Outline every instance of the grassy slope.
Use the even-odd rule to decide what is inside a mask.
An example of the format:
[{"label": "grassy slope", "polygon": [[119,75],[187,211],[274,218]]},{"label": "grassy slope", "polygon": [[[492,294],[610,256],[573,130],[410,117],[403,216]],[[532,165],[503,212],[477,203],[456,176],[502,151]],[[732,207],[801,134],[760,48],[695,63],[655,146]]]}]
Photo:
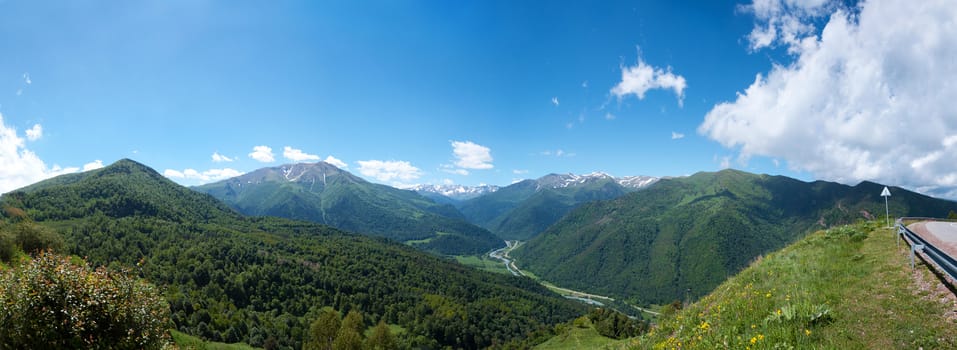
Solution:
[{"label": "grassy slope", "polygon": [[926,267],[920,265],[915,272],[908,267],[908,249],[905,245],[898,249],[892,231],[871,225],[857,225],[858,231],[867,233],[864,240],[855,240],[834,230],[829,233],[818,232],[780,251],[766,256],[720,286],[712,293],[678,313],[663,317],[651,332],[630,342],[632,348],[712,348],[767,349],[779,347],[855,349],[922,348],[955,348],[957,344],[957,328],[952,317],[954,304],[952,294],[935,287],[940,284]]},{"label": "grassy slope", "polygon": [[534,347],[537,350],[559,350],[590,349],[601,349],[621,347],[622,345],[627,344],[627,340],[617,340],[600,335],[590,322],[587,323],[585,328],[574,327],[570,329],[565,333],[553,337],[547,341]]}]

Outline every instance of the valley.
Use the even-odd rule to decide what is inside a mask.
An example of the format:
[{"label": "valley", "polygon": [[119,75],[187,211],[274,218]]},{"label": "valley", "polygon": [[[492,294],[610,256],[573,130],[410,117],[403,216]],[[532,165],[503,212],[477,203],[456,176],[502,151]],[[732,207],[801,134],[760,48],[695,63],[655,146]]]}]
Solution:
[{"label": "valley", "polygon": [[[552,176],[491,190],[455,190],[475,197],[442,203],[413,192],[364,182],[328,164],[301,164],[272,168],[202,188],[189,189],[173,184],[150,168],[128,159],[100,169],[53,178],[4,195],[0,203],[6,210],[0,227],[19,227],[24,217],[63,236],[65,252],[84,257],[97,266],[141,266],[138,275],[162,287],[170,306],[170,318],[181,341],[239,343],[260,347],[271,337],[280,347],[299,348],[310,323],[325,310],[361,312],[364,326],[379,322],[395,329],[403,347],[441,347],[484,348],[504,344],[568,344],[545,335],[576,342],[600,343],[617,332],[614,319],[632,317],[628,333],[671,316],[677,305],[703,299],[758,258],[802,240],[811,230],[874,219],[880,204],[874,197],[881,185],[866,182],[853,187],[823,182],[814,183],[729,170],[656,180],[643,188],[624,191],[610,175]],[[502,203],[511,202],[498,216],[548,226],[524,240],[505,239],[469,222],[459,210],[469,203]],[[957,204],[894,188],[893,213],[944,216],[957,210]],[[342,223],[372,221],[380,231],[351,233],[311,220]],[[601,315],[570,330],[567,325],[590,310],[618,310],[620,316]],[[560,208],[564,215],[537,216],[545,208]],[[405,229],[388,231],[393,223]],[[247,216],[252,207],[263,211]]]}]

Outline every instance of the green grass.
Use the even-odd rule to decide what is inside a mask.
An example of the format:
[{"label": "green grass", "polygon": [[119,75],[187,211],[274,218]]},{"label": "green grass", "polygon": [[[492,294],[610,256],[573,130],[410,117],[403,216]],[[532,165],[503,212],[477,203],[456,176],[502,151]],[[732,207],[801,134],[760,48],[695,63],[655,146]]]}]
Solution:
[{"label": "green grass", "polygon": [[192,336],[175,330],[170,331],[174,344],[180,349],[213,350],[251,350],[258,349],[243,343],[228,344],[215,342],[207,342],[197,337]]},{"label": "green grass", "polygon": [[404,244],[412,246],[420,244],[426,244],[431,242],[438,237],[447,235],[451,235],[451,233],[443,232],[436,232],[436,236],[431,237],[423,239],[415,240],[408,240],[403,242]]},{"label": "green grass", "polygon": [[482,255],[478,256],[474,255],[467,255],[463,256],[453,256],[460,264],[481,270],[505,274],[511,274],[500,260],[489,258],[488,255]]},{"label": "green grass", "polygon": [[[627,344],[628,340],[617,340],[600,335],[590,322],[585,322],[584,327],[585,328],[574,326],[566,332],[553,337],[547,341],[534,347],[537,350],[552,350],[595,349],[609,349],[620,348],[622,345]],[[587,320],[587,316],[583,319]]]},{"label": "green grass", "polygon": [[957,326],[945,314],[953,310],[953,302],[943,302],[949,293],[929,286],[939,286],[938,280],[922,265],[915,272],[908,266],[908,247],[897,248],[894,235],[890,229],[876,228],[882,224],[874,222],[816,233],[782,250],[760,258],[741,273],[725,282],[709,295],[679,312],[663,316],[649,334],[630,340],[630,347],[662,349],[707,349],[720,348],[753,349],[791,348],[862,349],[920,348],[931,349],[955,348],[957,344]]}]

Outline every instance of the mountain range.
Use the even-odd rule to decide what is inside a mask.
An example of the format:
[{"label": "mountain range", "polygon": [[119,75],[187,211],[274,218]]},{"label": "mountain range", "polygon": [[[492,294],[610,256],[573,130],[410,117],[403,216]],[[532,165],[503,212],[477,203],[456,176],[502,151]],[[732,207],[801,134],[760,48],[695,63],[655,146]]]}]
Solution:
[{"label": "mountain range", "polygon": [[[340,311],[357,310],[367,317],[363,322],[371,325],[380,320],[403,327],[402,342],[410,347],[475,349],[522,338],[536,330],[569,320],[585,312],[581,305],[564,299],[528,279],[479,271],[386,239],[351,234],[320,224],[270,217],[245,217],[211,196],[177,185],[150,168],[130,160],[122,160],[101,169],[53,178],[0,196],[1,213],[18,212],[64,236],[68,253],[85,257],[92,265],[127,268],[159,286],[169,304],[175,329],[212,341],[243,342],[258,347],[269,343],[285,348],[301,348],[303,336],[324,306]],[[264,181],[277,176],[287,180],[298,179],[312,186],[320,186],[317,174],[300,168],[258,173]],[[355,181],[349,177],[326,170],[325,181]],[[5,220],[23,219],[0,216]]]},{"label": "mountain range", "polygon": [[453,205],[437,203],[410,190],[403,190],[384,185],[371,183],[325,162],[284,165],[259,169],[237,177],[197,187],[193,190],[212,195],[244,214],[258,216],[272,216],[316,222],[353,232],[385,237],[412,245],[421,249],[442,254],[480,254],[502,246],[503,241],[485,229],[469,223]]},{"label": "mountain range", "polygon": [[460,203],[458,208],[468,220],[491,231],[500,237],[511,240],[525,240],[535,236],[557,221],[572,209],[585,202],[612,199],[649,186],[660,180],[656,177],[640,176],[617,178],[604,173],[598,172],[586,175],[564,174],[550,174],[537,179],[523,180],[495,191]]},{"label": "mountain range", "polygon": [[[883,185],[867,182],[852,186],[823,181],[805,182],[782,176],[757,175],[734,170],[724,170],[716,173],[698,173],[690,177],[664,179],[645,189],[611,200],[585,203],[512,253],[519,266],[548,281],[570,288],[628,298],[636,302],[664,304],[690,296],[695,297],[705,294],[760,255],[776,250],[801,237],[811,230],[883,217],[884,202],[880,195]],[[957,202],[932,198],[891,186],[890,214],[896,216],[946,217],[950,211],[957,211]]]}]

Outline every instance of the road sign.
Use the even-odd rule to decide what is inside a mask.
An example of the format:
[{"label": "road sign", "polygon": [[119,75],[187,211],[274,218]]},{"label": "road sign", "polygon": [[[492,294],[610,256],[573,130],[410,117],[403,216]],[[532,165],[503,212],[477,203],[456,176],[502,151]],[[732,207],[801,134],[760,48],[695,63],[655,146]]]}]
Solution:
[{"label": "road sign", "polygon": [[891,195],[890,191],[889,190],[885,185],[880,195],[885,198],[885,213],[886,217],[887,227],[890,227],[889,220],[889,214],[888,199]]}]

